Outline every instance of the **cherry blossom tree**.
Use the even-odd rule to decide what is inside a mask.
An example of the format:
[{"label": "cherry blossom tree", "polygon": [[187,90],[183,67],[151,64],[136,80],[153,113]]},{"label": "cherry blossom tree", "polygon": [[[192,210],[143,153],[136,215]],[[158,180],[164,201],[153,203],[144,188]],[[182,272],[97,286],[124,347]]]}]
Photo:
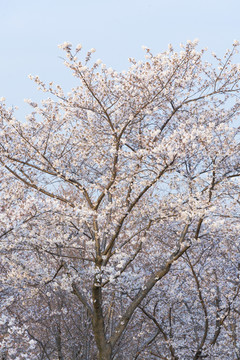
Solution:
[{"label": "cherry blossom tree", "polygon": [[196,41],[189,41],[178,54],[170,45],[166,52],[154,55],[145,47],[145,62],[131,59],[128,71],[117,72],[107,67],[99,60],[93,61],[94,48],[82,60],[80,44],[73,51],[71,43],[60,45],[66,54],[65,64],[77,79],[78,85],[67,95],[60,86],[52,83],[46,84],[37,77],[29,76],[47,96],[40,104],[27,100],[33,111],[22,121],[15,118],[13,109],[5,106],[5,100],[1,99],[0,151],[1,205],[0,230],[3,304],[1,325],[4,330],[1,340],[7,358],[24,359],[31,355],[31,359],[176,359],[240,359],[239,279],[240,263],[239,224],[239,182],[240,168],[239,145],[239,95],[240,65],[232,63],[238,47],[237,41],[221,60],[213,53],[213,65],[205,60],[205,50],[198,50]]}]

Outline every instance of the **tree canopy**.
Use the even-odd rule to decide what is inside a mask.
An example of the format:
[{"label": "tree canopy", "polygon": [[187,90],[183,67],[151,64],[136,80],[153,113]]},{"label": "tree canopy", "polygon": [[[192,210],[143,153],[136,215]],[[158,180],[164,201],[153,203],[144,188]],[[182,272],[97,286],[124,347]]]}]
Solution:
[{"label": "tree canopy", "polygon": [[239,220],[240,216],[239,201],[240,150],[239,141],[239,95],[240,65],[233,62],[238,46],[236,41],[221,59],[212,53],[213,64],[204,59],[206,50],[198,50],[197,42],[188,41],[178,53],[171,46],[163,53],[155,55],[145,46],[145,61],[131,59],[128,71],[116,72],[98,60],[93,60],[95,49],[91,49],[84,58],[80,44],[74,49],[69,42],[60,46],[66,53],[65,64],[77,79],[78,85],[65,95],[62,87],[51,82],[47,84],[37,77],[29,76],[46,95],[40,104],[27,100],[33,111],[23,120],[15,118],[14,109],[6,106],[4,98],[0,103],[0,209],[1,299],[2,348],[6,359],[110,360],[133,359],[222,359],[231,360],[240,358],[239,270],[240,266]]}]

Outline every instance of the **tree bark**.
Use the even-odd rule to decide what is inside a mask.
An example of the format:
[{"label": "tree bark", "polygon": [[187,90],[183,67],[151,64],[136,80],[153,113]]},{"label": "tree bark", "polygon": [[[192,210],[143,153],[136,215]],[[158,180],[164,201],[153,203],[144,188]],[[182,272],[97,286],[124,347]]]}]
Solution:
[{"label": "tree bark", "polygon": [[92,290],[93,300],[93,315],[92,319],[93,329],[94,335],[98,350],[99,354],[98,355],[98,360],[111,360],[112,354],[112,348],[106,338],[105,331],[104,319],[102,309],[102,292],[100,280],[95,275],[95,279]]}]

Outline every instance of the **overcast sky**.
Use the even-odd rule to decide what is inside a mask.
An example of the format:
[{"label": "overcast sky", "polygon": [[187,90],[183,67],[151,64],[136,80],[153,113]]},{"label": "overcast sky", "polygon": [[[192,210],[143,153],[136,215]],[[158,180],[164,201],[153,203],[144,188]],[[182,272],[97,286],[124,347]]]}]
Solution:
[{"label": "overcast sky", "polygon": [[165,50],[170,42],[177,48],[180,42],[184,42],[198,38],[200,42],[200,47],[207,47],[212,51],[222,55],[226,49],[231,47],[233,40],[240,40],[240,0],[234,0],[86,0],[43,0],[39,1],[27,0],[0,0],[1,53],[0,60],[0,97],[6,97],[8,105],[18,105],[21,109],[21,115],[27,111],[27,105],[23,103],[23,98],[41,99],[41,93],[37,92],[33,83],[28,79],[27,74],[39,75],[41,79],[48,82],[52,80],[63,85],[67,88],[71,88],[71,76],[69,71],[64,68],[61,57],[64,53],[56,46],[67,40],[74,45],[81,43],[85,52],[92,47],[96,48],[96,59],[100,58],[108,66],[118,70],[126,69],[128,65],[128,57],[134,57],[141,60],[145,57],[141,46],[145,45],[151,48],[155,54]]}]

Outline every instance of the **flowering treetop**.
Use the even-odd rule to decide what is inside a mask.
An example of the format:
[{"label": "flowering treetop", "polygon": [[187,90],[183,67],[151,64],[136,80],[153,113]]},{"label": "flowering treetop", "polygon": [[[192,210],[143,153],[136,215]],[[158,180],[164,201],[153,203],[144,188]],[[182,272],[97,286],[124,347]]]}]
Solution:
[{"label": "flowering treetop", "polygon": [[[26,100],[33,109],[24,122],[16,119],[13,110],[5,107],[5,100],[1,98],[0,113],[1,214],[0,223],[2,252],[9,255],[3,260],[8,272],[7,282],[22,289],[28,286],[37,287],[52,285],[74,293],[91,314],[93,321],[93,331],[101,359],[108,359],[127,326],[134,312],[155,286],[168,272],[173,264],[185,254],[191,253],[193,257],[211,240],[221,237],[223,248],[229,246],[229,242],[240,230],[235,216],[239,211],[239,127],[235,125],[240,113],[239,90],[240,65],[232,63],[232,58],[237,52],[238,43],[234,42],[232,49],[227,51],[222,60],[213,53],[214,66],[203,60],[205,50],[197,51],[197,41],[182,45],[182,51],[177,54],[170,45],[167,51],[154,56],[149,48],[145,47],[145,61],[130,60],[130,69],[119,73],[105,66],[101,60],[92,61],[94,49],[88,51],[84,60],[80,60],[81,44],[74,51],[67,41],[60,46],[66,53],[65,64],[79,81],[79,85],[66,95],[60,86],[53,83],[46,84],[37,76],[29,76],[49,97],[38,104],[31,100]],[[114,291],[127,292],[129,297],[121,318],[112,334],[106,334],[103,310]]]}]

